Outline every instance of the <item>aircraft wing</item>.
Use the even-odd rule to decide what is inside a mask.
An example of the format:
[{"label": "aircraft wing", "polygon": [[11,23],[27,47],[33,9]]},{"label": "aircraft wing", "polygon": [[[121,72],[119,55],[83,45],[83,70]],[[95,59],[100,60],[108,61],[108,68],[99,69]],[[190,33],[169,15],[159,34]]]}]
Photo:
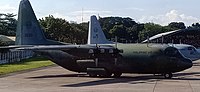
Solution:
[{"label": "aircraft wing", "polygon": [[58,50],[71,49],[79,47],[76,45],[36,45],[38,46],[34,46],[22,47],[15,48],[13,49],[20,50],[34,50],[32,51],[37,50]]},{"label": "aircraft wing", "polygon": [[13,50],[34,50],[32,51],[39,50],[62,50],[77,49],[75,48],[80,49],[98,49],[96,48],[103,49],[114,49],[114,47],[112,46],[98,46],[98,47],[94,45],[20,45],[22,46],[18,45],[14,46],[16,45],[12,46],[10,46],[0,47],[0,51]]},{"label": "aircraft wing", "polygon": [[27,46],[23,45],[25,46],[14,45],[12,46],[1,46],[0,48],[0,52],[3,53],[10,51],[10,50],[24,47],[33,47],[31,46],[25,45]]},{"label": "aircraft wing", "polygon": [[0,47],[0,52],[7,52],[13,50],[33,50],[31,51],[40,50],[59,50],[68,49],[77,48],[77,46],[75,45],[48,45],[50,46],[46,45],[36,45],[38,46],[34,45],[24,45],[18,46],[20,45],[15,45],[13,46],[4,46]]}]

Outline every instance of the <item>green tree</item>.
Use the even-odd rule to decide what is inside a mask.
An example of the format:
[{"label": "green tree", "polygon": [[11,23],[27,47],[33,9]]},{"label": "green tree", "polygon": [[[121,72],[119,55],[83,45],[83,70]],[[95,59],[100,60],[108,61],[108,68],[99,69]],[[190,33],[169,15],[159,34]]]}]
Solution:
[{"label": "green tree", "polygon": [[85,44],[86,44],[88,35],[88,27],[89,29],[88,24],[90,23],[86,23],[76,24],[72,23],[70,24],[71,26],[73,31],[72,35],[74,39],[73,41],[75,41],[72,43]]},{"label": "green tree", "polygon": [[148,38],[146,37],[150,37],[160,33],[165,32],[165,30],[163,30],[163,27],[161,25],[152,23],[148,23],[144,24],[144,29],[143,30],[139,32],[139,40],[142,41],[146,39]]},{"label": "green tree", "polygon": [[122,41],[126,40],[127,34],[126,28],[122,25],[115,25],[110,31],[111,37],[114,38],[115,38],[116,35],[118,38],[119,43],[120,42],[124,42]]},{"label": "green tree", "polygon": [[72,43],[85,44],[87,41],[88,25],[88,23],[84,23],[78,24],[74,23],[70,23],[64,19],[60,18],[55,18],[51,15],[48,15],[50,16],[40,19],[39,20],[39,21],[45,33],[45,35],[48,39],[60,41],[68,43]]},{"label": "green tree", "polygon": [[101,25],[102,29],[103,30],[105,34],[108,39],[112,39],[116,36],[118,37],[118,41],[123,42],[129,41],[132,42],[136,42],[134,41],[138,40],[138,34],[140,30],[141,32],[142,28],[143,30],[142,25],[137,24],[133,19],[126,17],[128,18],[116,17],[106,17],[104,18],[100,18],[99,21]]},{"label": "green tree", "polygon": [[45,36],[49,39],[60,41],[65,42],[72,42],[71,39],[71,27],[67,21],[63,19],[59,18],[55,18],[51,15],[48,15],[50,16],[40,19],[39,20],[40,24],[41,24],[44,31],[45,32]]},{"label": "green tree", "polygon": [[1,13],[0,16],[0,34],[10,36],[14,36],[16,31],[17,24],[17,20],[14,18],[16,15],[12,13],[10,14],[11,13],[5,14]]},{"label": "green tree", "polygon": [[173,29],[175,30],[180,29],[185,29],[186,27],[184,23],[182,22],[171,22],[168,26]]},{"label": "green tree", "polygon": [[200,24],[198,23],[193,23],[192,26],[187,27],[189,28],[200,28]]}]

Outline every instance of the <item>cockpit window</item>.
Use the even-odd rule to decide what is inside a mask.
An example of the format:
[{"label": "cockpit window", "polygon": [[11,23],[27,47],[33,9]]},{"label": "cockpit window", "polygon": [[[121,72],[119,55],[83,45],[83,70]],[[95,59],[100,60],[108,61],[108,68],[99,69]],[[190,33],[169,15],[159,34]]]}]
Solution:
[{"label": "cockpit window", "polygon": [[165,53],[167,56],[174,57],[184,57],[182,55],[176,48],[172,47],[169,47],[165,49]]},{"label": "cockpit window", "polygon": [[193,50],[193,48],[192,47],[188,47],[188,50]]},{"label": "cockpit window", "polygon": [[167,50],[166,53],[166,55],[172,56],[176,55],[177,51],[172,49],[171,50]]}]

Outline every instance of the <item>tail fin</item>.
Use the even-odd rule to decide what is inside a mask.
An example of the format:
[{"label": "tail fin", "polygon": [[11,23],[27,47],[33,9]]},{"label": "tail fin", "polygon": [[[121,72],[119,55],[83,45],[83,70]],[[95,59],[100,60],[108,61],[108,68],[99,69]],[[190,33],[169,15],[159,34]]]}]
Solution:
[{"label": "tail fin", "polygon": [[37,19],[30,3],[29,0],[21,0],[19,7],[18,16],[17,30],[16,35],[16,40],[15,44],[18,45],[42,45],[53,44],[51,45],[56,44],[61,44],[55,41],[51,41],[46,39],[40,26],[38,21],[37,20]]},{"label": "tail fin", "polygon": [[113,42],[107,40],[103,32],[97,19],[96,16],[93,15],[92,17],[91,15],[89,27],[88,39],[88,43],[86,44],[113,44]]}]

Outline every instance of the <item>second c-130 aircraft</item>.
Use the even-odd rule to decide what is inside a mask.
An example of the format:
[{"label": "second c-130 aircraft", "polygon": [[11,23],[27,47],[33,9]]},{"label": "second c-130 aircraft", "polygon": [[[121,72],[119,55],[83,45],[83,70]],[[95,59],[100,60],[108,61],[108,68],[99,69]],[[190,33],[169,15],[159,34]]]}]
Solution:
[{"label": "second c-130 aircraft", "polygon": [[96,16],[91,16],[89,27],[88,44],[84,45],[76,45],[54,41],[48,40],[46,39],[40,26],[35,15],[30,3],[28,0],[22,0],[19,5],[18,20],[16,38],[16,45],[8,47],[11,49],[24,50],[31,50],[43,56],[49,58],[53,62],[62,67],[71,71],[77,72],[81,73],[82,72],[89,74],[89,76],[112,77],[110,76],[119,77],[124,73],[128,73],[151,74],[162,74],[166,78],[171,78],[173,73],[177,72],[182,71],[189,68],[193,65],[191,60],[186,58],[180,53],[178,49],[172,46],[165,44],[124,44],[112,42],[107,40],[101,28]]}]

